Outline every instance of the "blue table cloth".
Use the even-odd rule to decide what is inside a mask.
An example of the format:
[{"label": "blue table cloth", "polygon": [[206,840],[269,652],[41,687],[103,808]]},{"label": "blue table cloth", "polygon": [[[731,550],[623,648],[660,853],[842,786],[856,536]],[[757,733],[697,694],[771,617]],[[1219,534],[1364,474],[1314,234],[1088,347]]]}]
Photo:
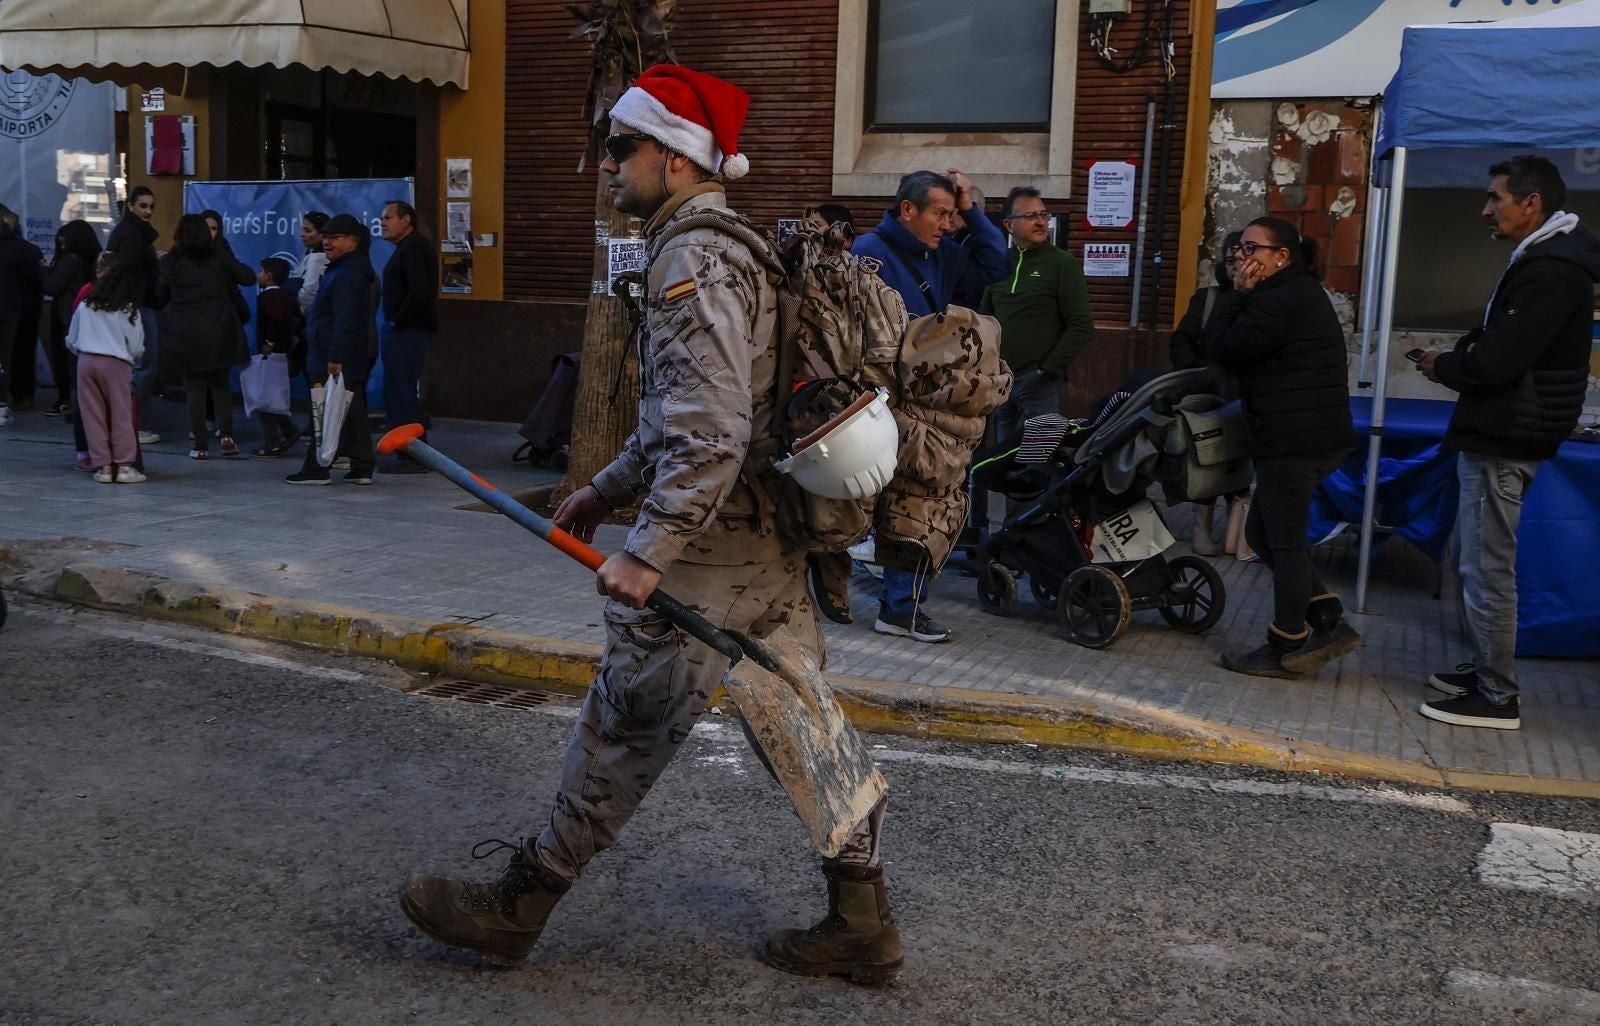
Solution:
[{"label": "blue table cloth", "polygon": [[[1600,604],[1595,583],[1600,582],[1600,445],[1567,441],[1554,459],[1542,463],[1525,500],[1519,535],[1517,575],[1519,607],[1518,654],[1524,656],[1600,656]],[[1459,490],[1456,475],[1456,455],[1440,448],[1454,403],[1434,400],[1392,399],[1387,402],[1378,489],[1378,521],[1436,560],[1441,559],[1456,517]],[[1340,522],[1360,524],[1365,483],[1366,434],[1371,422],[1371,399],[1353,396],[1350,407],[1362,445],[1320,488],[1312,506],[1312,539],[1323,539]]]}]

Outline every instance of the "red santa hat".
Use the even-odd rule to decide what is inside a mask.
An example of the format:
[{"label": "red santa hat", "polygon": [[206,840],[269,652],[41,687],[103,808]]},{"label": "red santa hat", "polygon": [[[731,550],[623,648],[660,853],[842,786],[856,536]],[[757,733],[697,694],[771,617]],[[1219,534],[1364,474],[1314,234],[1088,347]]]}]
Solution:
[{"label": "red santa hat", "polygon": [[750,102],[748,94],[730,82],[677,65],[659,64],[644,71],[609,111],[611,118],[655,139],[667,148],[688,157],[705,170],[736,180],[749,172],[749,160],[738,151],[738,139]]}]

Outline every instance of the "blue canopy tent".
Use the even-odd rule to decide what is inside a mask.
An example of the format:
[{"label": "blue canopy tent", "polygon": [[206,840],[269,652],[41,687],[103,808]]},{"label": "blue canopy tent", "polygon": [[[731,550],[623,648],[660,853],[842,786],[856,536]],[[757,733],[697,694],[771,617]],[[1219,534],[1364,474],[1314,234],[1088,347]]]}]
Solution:
[{"label": "blue canopy tent", "polygon": [[1369,198],[1366,297],[1377,287],[1379,303],[1364,302],[1362,376],[1365,380],[1367,351],[1376,320],[1378,341],[1357,582],[1357,606],[1365,610],[1385,408],[1388,362],[1394,319],[1397,260],[1409,155],[1415,151],[1517,148],[1521,152],[1600,148],[1600,118],[1595,115],[1595,98],[1600,95],[1600,0],[1584,0],[1542,14],[1501,22],[1410,27],[1403,31],[1399,69],[1384,94],[1375,149],[1374,195]]}]

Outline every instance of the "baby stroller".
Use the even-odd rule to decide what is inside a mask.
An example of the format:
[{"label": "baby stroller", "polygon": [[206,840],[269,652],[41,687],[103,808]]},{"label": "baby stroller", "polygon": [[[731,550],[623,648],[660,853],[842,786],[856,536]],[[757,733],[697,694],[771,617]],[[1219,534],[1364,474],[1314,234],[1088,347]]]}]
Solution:
[{"label": "baby stroller", "polygon": [[1204,368],[1161,375],[1133,391],[1110,397],[1092,422],[1073,422],[1052,414],[1028,420],[1020,447],[981,454],[973,470],[975,481],[1022,506],[980,544],[976,560],[980,607],[995,615],[1014,616],[1018,601],[1017,570],[1026,574],[1036,602],[1055,611],[1063,635],[1089,648],[1108,648],[1125,632],[1134,611],[1155,609],[1170,626],[1187,633],[1202,633],[1219,622],[1227,598],[1221,576],[1207,560],[1190,554],[1167,560],[1162,553],[1174,542],[1154,505],[1145,497],[1151,483],[1162,483],[1168,501],[1191,501],[1227,493],[1248,485],[1247,432],[1242,415],[1211,392],[1211,373]]}]

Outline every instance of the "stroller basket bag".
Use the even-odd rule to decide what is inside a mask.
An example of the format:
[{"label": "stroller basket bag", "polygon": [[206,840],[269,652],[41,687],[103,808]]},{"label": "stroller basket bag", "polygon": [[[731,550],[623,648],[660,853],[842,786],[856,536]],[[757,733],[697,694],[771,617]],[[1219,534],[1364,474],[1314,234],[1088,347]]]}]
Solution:
[{"label": "stroller basket bag", "polygon": [[1166,449],[1170,453],[1182,453],[1181,486],[1184,498],[1199,500],[1230,493],[1248,487],[1250,474],[1248,456],[1250,433],[1248,422],[1239,402],[1224,403],[1219,397],[1208,395],[1190,395],[1178,402]]}]

